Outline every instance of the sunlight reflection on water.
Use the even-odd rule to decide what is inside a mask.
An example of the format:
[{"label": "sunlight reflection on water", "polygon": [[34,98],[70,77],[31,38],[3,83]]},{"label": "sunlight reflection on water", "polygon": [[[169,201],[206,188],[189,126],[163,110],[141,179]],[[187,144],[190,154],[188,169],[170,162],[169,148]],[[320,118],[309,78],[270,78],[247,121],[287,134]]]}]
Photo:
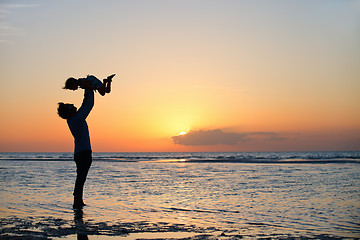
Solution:
[{"label": "sunlight reflection on water", "polygon": [[[85,191],[85,200],[88,205],[84,210],[84,220],[112,222],[116,221],[131,222],[137,221],[164,222],[175,224],[195,225],[202,228],[213,227],[227,229],[240,229],[249,234],[257,235],[262,233],[283,232],[310,234],[311,233],[321,233],[350,236],[359,235],[359,225],[360,219],[359,202],[360,170],[357,164],[329,164],[317,165],[283,164],[187,163],[176,159],[177,163],[150,162],[94,162],[90,172]],[[72,221],[73,215],[71,207],[72,199],[71,195],[75,177],[73,162],[20,162],[1,162],[2,179],[0,201],[1,217],[12,216],[52,216]]]}]

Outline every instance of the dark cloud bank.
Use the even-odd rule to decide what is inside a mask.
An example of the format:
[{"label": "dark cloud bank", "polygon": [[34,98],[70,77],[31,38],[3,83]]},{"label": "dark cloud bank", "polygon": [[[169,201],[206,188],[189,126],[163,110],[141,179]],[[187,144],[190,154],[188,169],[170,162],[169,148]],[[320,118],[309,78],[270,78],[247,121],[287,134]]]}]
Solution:
[{"label": "dark cloud bank", "polygon": [[190,130],[187,134],[183,135],[173,136],[172,138],[174,143],[176,144],[188,146],[193,146],[216,145],[234,145],[238,143],[248,142],[248,141],[257,139],[268,140],[283,140],[284,138],[279,136],[279,134],[272,132],[257,132],[247,133],[225,132],[220,129],[216,129],[212,130]]}]

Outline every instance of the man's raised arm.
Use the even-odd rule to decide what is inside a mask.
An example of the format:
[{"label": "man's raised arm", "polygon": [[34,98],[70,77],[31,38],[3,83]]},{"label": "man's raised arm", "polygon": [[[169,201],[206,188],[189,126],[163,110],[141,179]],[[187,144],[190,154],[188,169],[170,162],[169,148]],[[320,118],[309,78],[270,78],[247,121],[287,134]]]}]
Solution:
[{"label": "man's raised arm", "polygon": [[77,115],[81,118],[86,119],[92,109],[94,105],[94,92],[93,90],[85,89],[84,94],[84,98],[81,106],[77,112]]}]

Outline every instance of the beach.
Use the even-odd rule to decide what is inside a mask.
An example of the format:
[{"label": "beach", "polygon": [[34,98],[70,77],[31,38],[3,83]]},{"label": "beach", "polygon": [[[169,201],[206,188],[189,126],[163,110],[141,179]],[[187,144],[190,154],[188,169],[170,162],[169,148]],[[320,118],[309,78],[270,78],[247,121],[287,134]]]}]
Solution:
[{"label": "beach", "polygon": [[71,153],[0,153],[1,184],[0,193],[0,207],[1,239],[266,239],[358,239],[360,235],[360,171],[359,152],[348,152],[326,153],[316,152],[314,153],[94,153],[94,160],[85,187],[84,201],[88,205],[81,211],[73,211],[72,206],[72,194],[76,172]]}]

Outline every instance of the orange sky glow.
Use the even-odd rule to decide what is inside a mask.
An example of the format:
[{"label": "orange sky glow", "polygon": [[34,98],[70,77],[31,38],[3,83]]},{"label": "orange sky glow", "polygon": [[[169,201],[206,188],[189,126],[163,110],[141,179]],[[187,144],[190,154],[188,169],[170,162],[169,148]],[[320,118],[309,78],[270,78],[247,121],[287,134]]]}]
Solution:
[{"label": "orange sky glow", "polygon": [[0,151],[61,152],[73,152],[73,139],[65,121],[58,117],[56,110],[59,101],[81,105],[83,90],[73,91],[61,89],[69,76],[77,78],[92,74],[101,79],[115,72],[111,94],[104,96],[95,93],[95,106],[87,119],[94,152],[214,151],[319,151],[360,150],[360,44],[360,5],[358,1],[265,1],[109,1],[105,3],[98,1],[1,1],[0,6],[0,111]]}]

